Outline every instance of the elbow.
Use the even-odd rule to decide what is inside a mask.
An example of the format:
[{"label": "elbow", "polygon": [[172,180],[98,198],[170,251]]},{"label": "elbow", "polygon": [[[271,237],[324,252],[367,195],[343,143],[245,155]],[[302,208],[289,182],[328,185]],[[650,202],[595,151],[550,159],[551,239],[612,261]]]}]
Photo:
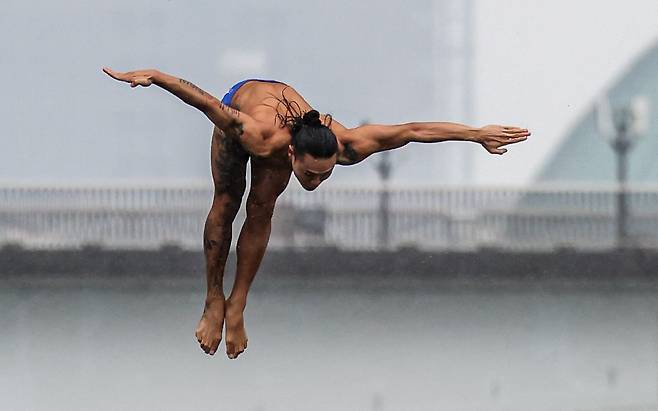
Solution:
[{"label": "elbow", "polygon": [[196,108],[200,110],[205,113],[209,118],[213,112],[220,106],[221,102],[216,97],[212,96],[207,96],[198,102]]},{"label": "elbow", "polygon": [[413,123],[402,124],[403,129],[401,134],[405,137],[406,142],[419,142],[423,140],[423,135],[425,128],[422,123],[416,122],[411,122]]}]

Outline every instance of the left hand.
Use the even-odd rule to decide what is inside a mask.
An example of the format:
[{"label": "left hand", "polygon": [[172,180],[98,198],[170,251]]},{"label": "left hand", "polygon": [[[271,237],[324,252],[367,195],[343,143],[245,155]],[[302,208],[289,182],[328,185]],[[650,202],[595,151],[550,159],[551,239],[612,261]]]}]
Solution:
[{"label": "left hand", "polygon": [[156,74],[156,70],[142,70],[127,72],[117,72],[107,67],[104,67],[103,70],[108,75],[117,80],[130,83],[133,88],[139,85],[144,87],[148,87],[153,83],[153,79]]},{"label": "left hand", "polygon": [[524,141],[532,134],[526,129],[518,128],[518,127],[494,125],[488,125],[479,130],[476,137],[476,141],[481,144],[490,154],[499,154],[501,155],[507,152],[507,149],[500,147]]}]

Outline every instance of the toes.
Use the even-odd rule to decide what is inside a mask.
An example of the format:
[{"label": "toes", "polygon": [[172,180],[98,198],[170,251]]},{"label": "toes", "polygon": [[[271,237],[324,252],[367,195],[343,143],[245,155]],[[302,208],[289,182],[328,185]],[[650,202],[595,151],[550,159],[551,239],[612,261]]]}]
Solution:
[{"label": "toes", "polygon": [[234,345],[235,344],[231,344],[227,346],[227,350],[226,352],[229,359],[235,359],[245,350],[243,349]]},{"label": "toes", "polygon": [[219,346],[220,342],[220,340],[215,340],[211,346],[210,355],[214,355],[216,352]]},{"label": "toes", "polygon": [[221,337],[220,339],[211,341],[210,343],[206,343],[201,339],[198,340],[199,343],[201,348],[206,354],[213,355],[216,353],[218,348],[221,341]]},{"label": "toes", "polygon": [[201,348],[206,354],[213,355],[216,353],[222,339],[221,333],[217,336],[208,335],[201,330],[197,329],[195,333],[195,337]]},{"label": "toes", "polygon": [[235,359],[246,350],[246,346],[233,350],[235,349],[233,349],[227,350],[227,355],[229,359]]},{"label": "toes", "polygon": [[229,354],[228,357],[230,359],[237,359],[238,357],[243,351],[238,351],[232,354]]}]

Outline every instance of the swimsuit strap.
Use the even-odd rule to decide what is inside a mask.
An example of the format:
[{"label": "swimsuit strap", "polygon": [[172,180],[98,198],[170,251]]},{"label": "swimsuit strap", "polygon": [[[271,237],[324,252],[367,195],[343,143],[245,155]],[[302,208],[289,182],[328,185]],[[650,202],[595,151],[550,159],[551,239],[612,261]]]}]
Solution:
[{"label": "swimsuit strap", "polygon": [[238,91],[241,86],[250,81],[256,81],[274,83],[279,83],[283,84],[282,82],[275,80],[268,80],[264,79],[250,78],[251,79],[246,79],[239,82],[232,86],[229,90],[224,96],[221,100],[223,104],[230,106],[234,95]]}]

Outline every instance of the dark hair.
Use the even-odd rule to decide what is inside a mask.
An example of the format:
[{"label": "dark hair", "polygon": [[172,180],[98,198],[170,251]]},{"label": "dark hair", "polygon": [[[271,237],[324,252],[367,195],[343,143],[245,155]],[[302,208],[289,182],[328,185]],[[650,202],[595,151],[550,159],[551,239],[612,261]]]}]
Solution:
[{"label": "dark hair", "polygon": [[282,127],[289,127],[292,139],[291,144],[295,151],[296,155],[301,156],[308,153],[310,155],[317,158],[329,158],[338,152],[338,146],[336,137],[329,127],[331,123],[332,119],[330,115],[326,115],[326,124],[323,124],[320,114],[317,110],[312,110],[302,113],[298,104],[294,101],[288,101],[282,93],[282,99],[277,98],[279,105],[283,104],[285,108],[285,114],[278,113],[277,115]]}]

